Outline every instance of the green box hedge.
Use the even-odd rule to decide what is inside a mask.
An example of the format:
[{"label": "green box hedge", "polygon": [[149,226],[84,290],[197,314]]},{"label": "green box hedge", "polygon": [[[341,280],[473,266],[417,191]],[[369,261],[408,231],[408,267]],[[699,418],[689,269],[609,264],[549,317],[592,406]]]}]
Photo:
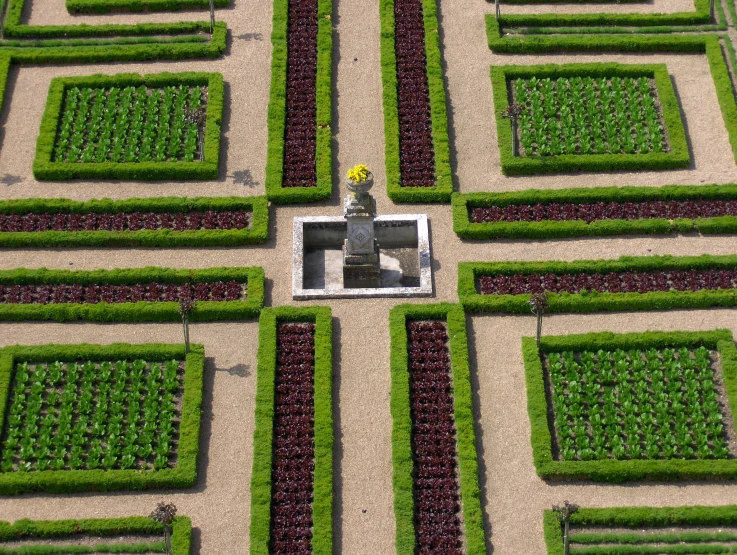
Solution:
[{"label": "green box hedge", "polygon": [[[717,460],[692,460],[680,459],[658,460],[621,460],[569,461],[555,460],[553,456],[551,428],[543,365],[534,338],[525,336],[522,341],[529,415],[531,423],[531,439],[535,466],[539,476],[553,480],[588,479],[605,482],[622,482],[636,480],[708,480],[737,478],[737,459]],[[684,347],[693,348],[702,346],[719,351],[723,375],[732,415],[737,415],[737,353],[731,332],[726,329],[707,332],[654,332],[615,334],[608,332],[561,336],[545,336],[541,338],[540,349],[542,353],[566,351],[589,351],[623,349],[675,348]]]},{"label": "green box hedge", "polygon": [[724,185],[644,187],[606,187],[547,190],[530,189],[518,192],[490,193],[454,193],[452,199],[454,231],[463,239],[540,239],[587,236],[602,236],[636,234],[662,234],[697,231],[703,234],[737,233],[737,217],[729,216],[690,219],[684,218],[669,220],[662,218],[647,218],[631,220],[598,220],[588,223],[583,220],[524,222],[494,222],[474,223],[470,221],[470,209],[494,206],[500,207],[519,204],[588,203],[714,200],[737,200],[737,185]]},{"label": "green box hedge", "polygon": [[[458,292],[460,301],[466,311],[480,312],[530,314],[529,294],[509,295],[485,295],[477,292],[476,281],[479,276],[496,274],[569,273],[579,273],[643,271],[658,271],[733,268],[737,267],[737,255],[704,255],[700,256],[665,256],[621,257],[617,259],[581,260],[572,262],[548,261],[483,263],[479,262],[460,262],[458,270]],[[549,312],[639,311],[737,306],[737,289],[717,290],[655,292],[643,293],[601,293],[594,291],[574,294],[568,293],[548,293]]]},{"label": "green box hedge", "polygon": [[471,555],[486,554],[486,544],[478,478],[478,470],[473,405],[465,314],[459,305],[443,304],[407,305],[395,306],[390,313],[391,360],[391,383],[392,445],[394,504],[396,528],[396,552],[401,555],[415,552],[416,546],[413,480],[414,466],[411,443],[412,425],[410,405],[410,376],[408,366],[408,342],[406,326],[407,321],[433,319],[446,320],[449,334],[454,400],[454,414],[456,427],[461,501],[465,534],[466,554]]},{"label": "green box hedge", "polygon": [[[218,73],[165,73],[141,75],[136,74],[98,75],[78,77],[57,77],[51,80],[46,107],[41,124],[33,168],[34,178],[42,180],[65,180],[78,178],[155,180],[216,179],[218,175],[221,127],[223,110],[224,86],[222,75]],[[110,87],[143,86],[151,88],[159,88],[171,85],[208,86],[204,147],[204,160],[195,162],[147,162],[133,163],[123,162],[81,163],[57,162],[52,160],[53,151],[64,106],[65,90],[75,87],[105,88]]]},{"label": "green box hedge", "polygon": [[[128,284],[152,282],[175,283],[179,284],[235,280],[247,283],[247,299],[238,301],[198,301],[189,321],[241,320],[253,318],[259,314],[264,302],[264,273],[262,267],[223,267],[204,269],[176,269],[153,267],[134,269],[98,270],[89,271],[34,269],[0,270],[0,285],[53,284]],[[133,303],[104,303],[16,304],[0,304],[0,321],[37,320],[54,320],[58,321],[83,320],[108,322],[181,321],[178,302],[152,302],[142,301]]]},{"label": "green box hedge", "polygon": [[38,491],[56,493],[87,491],[133,490],[157,488],[179,488],[193,485],[197,477],[197,460],[198,456],[205,356],[203,345],[192,345],[189,353],[185,355],[184,345],[164,344],[153,343],[136,345],[123,343],[115,343],[110,345],[79,344],[73,345],[50,344],[37,346],[13,346],[0,348],[0,422],[4,422],[11,386],[16,364],[22,362],[69,362],[83,360],[99,361],[143,358],[150,361],[163,361],[173,359],[185,360],[184,393],[182,403],[177,467],[158,470],[59,470],[0,472],[0,494],[7,495]]},{"label": "green box hedge", "polygon": [[317,113],[316,122],[316,163],[317,185],[313,187],[283,187],[284,143],[286,112],[286,91],[288,44],[288,0],[274,0],[273,12],[271,80],[270,97],[268,111],[268,138],[265,188],[268,199],[279,204],[309,202],[330,198],[332,194],[332,22],[332,0],[318,0],[318,20],[316,94]]},{"label": "green box hedge", "polygon": [[[38,555],[48,554],[49,545],[44,545],[45,541],[50,539],[74,541],[76,536],[107,536],[163,534],[163,526],[149,518],[142,517],[104,518],[51,520],[33,520],[27,519],[17,520],[12,524],[0,520],[0,541],[6,542],[19,541],[29,542],[36,540],[42,545]],[[191,546],[191,532],[192,528],[190,518],[185,516],[176,516],[172,524],[172,533],[171,537],[172,555],[189,555]],[[34,554],[32,547],[23,553]]]},{"label": "green box hedge", "polygon": [[0,214],[51,213],[107,213],[148,212],[175,213],[214,210],[242,210],[251,212],[250,228],[240,229],[214,230],[210,229],[179,231],[168,229],[159,230],[117,231],[51,231],[29,232],[0,232],[0,248],[98,247],[125,247],[142,246],[146,247],[215,246],[235,246],[262,243],[268,239],[269,209],[265,196],[245,197],[163,197],[135,198],[123,200],[99,199],[82,202],[66,199],[24,199],[0,201]]},{"label": "green box hedge", "polygon": [[[174,11],[190,9],[209,9],[209,2],[206,0],[66,0],[65,4],[68,12],[72,14],[83,13],[108,13],[112,10],[126,10],[134,12],[149,11]],[[213,0],[215,8],[227,8],[230,4],[230,0]]]},{"label": "green box hedge", "polygon": [[[652,508],[644,507],[581,508],[571,516],[570,523],[572,527],[590,527],[634,528],[640,530],[653,528],[694,527],[718,527],[732,528],[737,520],[737,505],[715,507],[697,506]],[[564,555],[562,526],[554,512],[550,510],[544,510],[543,517],[544,537],[548,555]],[[696,546],[677,546],[685,548],[678,553],[704,553]]]},{"label": "green box hedge", "polygon": [[[556,173],[574,171],[658,170],[689,167],[690,158],[686,136],[681,117],[680,107],[665,64],[629,65],[610,63],[516,66],[491,66],[491,77],[493,88],[495,115],[502,171],[506,175],[523,175]],[[576,77],[643,77],[653,78],[656,84],[665,127],[671,150],[667,153],[625,154],[570,154],[551,156],[516,156],[513,149],[513,137],[510,122],[498,115],[510,106],[508,82],[513,79]]]},{"label": "green box hedge", "polygon": [[400,154],[400,136],[398,111],[396,57],[395,48],[395,0],[381,0],[380,5],[381,33],[380,39],[384,118],[387,194],[394,202],[448,202],[453,189],[448,131],[448,122],[443,74],[443,64],[439,41],[438,9],[436,0],[422,0],[425,41],[426,69],[428,81],[436,180],[435,187],[401,187]]},{"label": "green box hedge", "polygon": [[273,429],[277,340],[277,326],[283,322],[311,322],[315,324],[314,402],[314,447],[315,465],[313,480],[313,523],[312,552],[316,555],[333,555],[333,441],[334,437],[332,410],[332,315],[329,307],[296,308],[292,307],[275,307],[262,310],[259,322],[259,338],[254,441],[254,455],[251,485],[251,508],[250,551],[251,555],[269,555],[271,551],[269,546],[271,523],[271,490],[273,446]]}]

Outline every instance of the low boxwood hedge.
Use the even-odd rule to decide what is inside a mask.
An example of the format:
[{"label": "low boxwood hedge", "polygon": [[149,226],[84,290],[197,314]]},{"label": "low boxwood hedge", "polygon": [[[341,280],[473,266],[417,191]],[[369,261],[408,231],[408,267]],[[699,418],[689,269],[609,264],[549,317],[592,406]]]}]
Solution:
[{"label": "low boxwood hedge", "polygon": [[[714,507],[699,506],[665,507],[660,508],[644,507],[581,508],[570,517],[571,527],[612,528],[632,528],[640,531],[655,528],[724,527],[733,527],[737,518],[737,505],[729,505]],[[548,555],[564,555],[562,526],[553,510],[544,510],[543,517],[544,537]],[[682,545],[683,549],[682,553],[698,553],[698,546]]]},{"label": "low boxwood hedge", "polygon": [[333,428],[332,405],[332,315],[329,307],[296,308],[292,307],[276,307],[262,309],[259,324],[259,338],[254,441],[254,455],[251,485],[251,508],[250,551],[252,555],[268,555],[271,525],[271,492],[273,445],[273,427],[275,392],[275,382],[278,324],[284,322],[311,322],[315,324],[314,402],[314,450],[315,464],[313,482],[313,523],[312,552],[316,555],[332,555],[333,551]]},{"label": "low boxwood hedge", "polygon": [[[506,274],[547,274],[643,271],[658,271],[733,268],[737,267],[737,255],[716,256],[704,255],[679,257],[671,256],[623,257],[611,260],[583,260],[571,262],[549,261],[483,263],[479,262],[460,262],[458,269],[458,292],[460,301],[467,312],[492,312],[530,314],[529,294],[509,295],[485,295],[477,292],[476,279],[483,275]],[[717,289],[715,290],[655,292],[643,293],[601,293],[594,291],[574,294],[568,293],[548,293],[549,312],[631,311],[700,308],[737,305],[737,289]]]},{"label": "low boxwood hedge", "polygon": [[146,247],[215,246],[233,246],[262,243],[268,239],[269,208],[265,196],[247,197],[165,197],[133,198],[124,200],[98,199],[83,202],[66,199],[19,199],[0,201],[0,214],[53,213],[105,213],[110,214],[138,212],[180,213],[194,211],[223,210],[242,210],[251,212],[250,228],[216,230],[208,229],[177,231],[169,229],[128,231],[50,231],[28,232],[0,232],[0,248],[98,247],[125,247],[142,246]]},{"label": "low boxwood hedge", "polygon": [[[72,14],[79,13],[108,13],[112,10],[127,10],[132,12],[151,11],[173,11],[189,9],[206,9],[210,6],[208,0],[66,0],[65,4],[68,12]],[[231,0],[213,0],[215,8],[225,8],[229,6]]]},{"label": "low boxwood hedge", "polygon": [[380,7],[381,29],[381,61],[383,93],[387,194],[394,202],[448,202],[453,189],[448,132],[448,123],[441,54],[439,42],[439,28],[436,0],[422,0],[425,41],[426,69],[428,80],[436,181],[434,187],[401,187],[400,154],[400,139],[397,92],[397,78],[395,44],[395,7],[394,0],[382,0]]},{"label": "low boxwood hedge", "polygon": [[[80,536],[109,536],[163,534],[163,526],[147,517],[139,517],[45,520],[22,519],[11,523],[0,520],[0,541],[6,542],[19,541],[30,542],[35,540],[42,544],[36,552],[31,546],[23,546],[27,555],[48,554],[50,545],[44,545],[45,540],[74,540]],[[176,516],[172,524],[172,533],[171,537],[172,555],[189,555],[191,544],[191,518],[184,516]]]},{"label": "low boxwood hedge", "polygon": [[474,208],[523,204],[581,203],[640,202],[708,200],[737,200],[737,185],[643,187],[609,187],[548,190],[531,189],[518,192],[492,193],[454,193],[452,199],[454,231],[463,239],[487,239],[502,238],[541,239],[565,237],[617,235],[634,234],[661,234],[696,231],[704,234],[737,233],[737,217],[729,216],[690,219],[686,218],[670,220],[662,218],[653,218],[630,220],[597,220],[589,223],[582,220],[527,222],[493,222],[475,223],[470,221],[469,211]]},{"label": "low boxwood hedge", "polygon": [[[686,136],[681,117],[680,107],[665,64],[629,65],[611,63],[580,64],[517,66],[492,66],[491,72],[502,172],[506,175],[522,175],[555,173],[574,171],[657,170],[689,167],[690,158]],[[519,156],[514,153],[511,123],[498,115],[510,106],[508,82],[513,79],[576,77],[643,77],[653,78],[656,84],[663,118],[671,152],[639,154],[569,154],[550,156]]]},{"label": "low boxwood hedge", "polygon": [[268,199],[279,204],[309,202],[330,198],[332,194],[332,22],[332,0],[318,0],[318,21],[316,93],[317,114],[316,161],[317,183],[315,187],[283,187],[284,141],[286,115],[288,39],[288,0],[274,0],[273,24],[271,40],[272,45],[271,82],[268,112],[268,138],[265,188]]},{"label": "low boxwood hedge", "polygon": [[[46,107],[41,124],[33,168],[34,178],[42,180],[65,180],[79,178],[103,179],[172,180],[195,179],[216,179],[218,175],[220,140],[224,94],[224,82],[220,73],[191,72],[175,74],[166,73],[142,75],[135,74],[99,75],[76,77],[57,77],[51,80]],[[110,87],[143,86],[151,88],[160,88],[173,85],[208,86],[204,147],[204,160],[195,162],[144,162],[134,163],[126,162],[74,163],[53,161],[54,147],[64,107],[65,90],[75,87],[106,88]]]},{"label": "low boxwood hedge", "polygon": [[198,344],[191,345],[190,352],[185,355],[184,345],[162,344],[139,344],[116,343],[109,345],[78,344],[74,345],[51,344],[36,346],[13,346],[0,348],[0,422],[5,422],[4,415],[8,405],[11,386],[16,364],[22,362],[36,362],[111,361],[142,358],[150,361],[185,360],[184,391],[182,403],[177,462],[177,467],[151,471],[133,470],[59,470],[0,472],[0,494],[7,495],[38,491],[56,493],[87,491],[133,490],[157,488],[179,488],[193,485],[197,477],[197,460],[198,456],[205,356],[203,346]]},{"label": "low boxwood hedge", "polygon": [[539,476],[551,480],[586,479],[605,482],[622,482],[636,480],[647,480],[732,479],[737,478],[737,459],[717,460],[694,460],[678,459],[656,460],[617,460],[571,461],[555,460],[553,456],[551,428],[543,365],[540,353],[569,351],[598,350],[697,347],[702,346],[719,351],[724,381],[733,417],[737,414],[737,353],[731,332],[726,329],[707,332],[654,332],[615,334],[608,332],[561,336],[542,336],[539,354],[534,337],[523,337],[522,342],[529,415],[531,423],[531,439],[535,466]]},{"label": "low boxwood hedge", "polygon": [[465,314],[459,305],[446,304],[406,305],[395,306],[390,313],[391,360],[391,383],[392,445],[394,504],[396,528],[396,550],[398,554],[414,553],[416,544],[413,484],[414,465],[411,445],[412,423],[410,407],[410,376],[408,366],[408,341],[406,325],[409,320],[439,319],[447,322],[450,347],[454,400],[454,409],[459,465],[460,493],[464,524],[466,553],[473,555],[486,554],[486,546],[483,515],[481,507],[472,394],[469,365]]},{"label": "low boxwood hedge", "polygon": [[[190,317],[190,321],[239,320],[252,318],[258,315],[263,305],[264,297],[264,272],[262,267],[222,267],[206,269],[176,269],[153,267],[134,269],[98,270],[89,271],[34,269],[1,270],[0,275],[0,285],[53,284],[129,284],[154,282],[179,284],[235,280],[247,283],[247,299],[239,301],[198,301]],[[30,304],[0,304],[0,320],[54,320],[59,321],[80,320],[111,322],[180,321],[179,302],[150,302],[142,301],[133,303],[90,303]]]}]

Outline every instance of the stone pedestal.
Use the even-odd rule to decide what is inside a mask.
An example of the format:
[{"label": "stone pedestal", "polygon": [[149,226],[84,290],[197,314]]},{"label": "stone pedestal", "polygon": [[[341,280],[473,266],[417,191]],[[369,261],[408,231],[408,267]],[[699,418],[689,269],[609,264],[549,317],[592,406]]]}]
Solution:
[{"label": "stone pedestal", "polygon": [[376,208],[375,201],[367,191],[373,186],[373,176],[369,174],[368,179],[357,183],[349,179],[347,185],[350,192],[344,202],[344,216],[347,222],[347,234],[343,247],[343,268],[344,288],[380,288],[380,262],[379,247],[374,235],[374,219],[376,215]]}]

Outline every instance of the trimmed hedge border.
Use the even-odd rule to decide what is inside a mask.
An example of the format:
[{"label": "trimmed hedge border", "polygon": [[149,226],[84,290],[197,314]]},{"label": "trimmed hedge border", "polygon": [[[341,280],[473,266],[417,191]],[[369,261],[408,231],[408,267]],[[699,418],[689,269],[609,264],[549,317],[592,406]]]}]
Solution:
[{"label": "trimmed hedge border", "polygon": [[[151,11],[176,11],[186,9],[205,9],[209,8],[209,2],[205,0],[65,0],[67,10],[70,14],[85,13],[90,13],[103,14],[108,13],[112,10],[127,10],[133,12],[140,12],[144,10]],[[214,6],[217,8],[227,8],[230,4],[230,0],[214,0]]]},{"label": "trimmed hedge border", "polygon": [[273,428],[277,337],[277,324],[283,322],[313,322],[316,326],[315,332],[314,419],[315,464],[313,483],[313,525],[312,552],[316,555],[333,555],[333,467],[332,366],[332,314],[329,307],[294,308],[286,307],[263,308],[259,322],[259,338],[254,441],[254,455],[251,485],[251,508],[250,551],[252,555],[269,555],[271,508],[271,493]]},{"label": "trimmed hedge border", "polygon": [[634,220],[597,220],[591,223],[581,220],[529,222],[496,222],[474,223],[470,221],[469,208],[529,204],[621,202],[707,200],[737,200],[737,185],[725,185],[642,187],[612,187],[547,190],[530,189],[525,191],[505,193],[454,193],[452,199],[454,232],[464,239],[485,239],[504,238],[541,239],[567,237],[623,235],[628,234],[662,234],[697,231],[704,234],[737,233],[737,217],[728,216],[709,218],[681,218],[670,221],[663,218],[653,218]]},{"label": "trimmed hedge border", "polygon": [[448,131],[448,121],[440,45],[437,0],[422,0],[425,41],[426,67],[428,81],[435,162],[436,185],[432,187],[401,187],[398,104],[395,41],[395,9],[394,0],[380,0],[381,33],[380,38],[384,117],[387,194],[394,202],[449,202],[453,189]]},{"label": "trimmed hedge border", "polygon": [[[622,257],[618,259],[581,260],[568,263],[560,261],[504,262],[487,263],[479,262],[460,262],[458,269],[458,292],[460,301],[466,311],[475,313],[482,312],[528,314],[530,310],[528,302],[530,294],[508,295],[484,295],[477,292],[476,283],[477,277],[491,274],[576,273],[686,270],[708,268],[737,268],[737,255],[716,256],[703,255],[678,257],[671,256]],[[605,293],[593,292],[573,294],[567,293],[548,293],[549,312],[637,311],[737,306],[737,289],[720,290],[654,292],[644,293]]]},{"label": "trimmed hedge border", "polygon": [[[163,533],[163,526],[147,517],[138,517],[50,520],[32,520],[26,519],[18,520],[11,524],[5,521],[0,521],[0,541],[9,542],[17,540],[30,540],[37,539],[42,542],[48,539],[63,539],[85,534],[103,536],[116,536],[128,534],[154,534]],[[171,539],[172,555],[190,555],[192,520],[185,516],[176,516],[172,524],[172,534]]]},{"label": "trimmed hedge border", "polygon": [[251,210],[251,226],[245,229],[209,229],[178,231],[167,229],[160,230],[116,231],[53,231],[31,232],[0,232],[0,248],[98,247],[130,247],[233,246],[262,243],[268,239],[269,210],[268,202],[264,196],[246,197],[166,197],[134,198],[118,201],[105,198],[82,202],[66,199],[24,199],[0,201],[0,214],[47,213],[97,213],[156,212],[175,213],[211,210]]},{"label": "trimmed hedge border", "polygon": [[[695,526],[733,526],[737,518],[737,505],[715,507],[697,506],[654,508],[648,507],[586,508],[581,508],[571,516],[570,522],[572,526],[591,527],[636,528]],[[543,526],[547,555],[564,555],[562,526],[554,512],[546,509],[543,514]]]},{"label": "trimmed hedge border", "polygon": [[[218,73],[165,73],[141,75],[125,73],[108,76],[100,74],[80,77],[54,77],[50,85],[46,107],[42,120],[33,167],[34,178],[41,180],[64,180],[80,178],[103,179],[136,179],[151,180],[216,179],[218,175],[221,127],[223,110],[224,90],[223,76]],[[136,86],[144,86],[148,88],[160,88],[171,85],[195,85],[208,87],[204,147],[204,160],[196,162],[150,162],[130,163],[126,162],[76,163],[51,161],[64,105],[65,91],[73,87],[89,87],[98,88]]]},{"label": "trimmed hedge border", "polygon": [[71,345],[49,344],[37,346],[13,346],[0,348],[0,422],[4,422],[16,362],[42,362],[90,360],[97,361],[142,358],[153,361],[162,361],[173,359],[185,360],[184,390],[179,438],[177,467],[153,471],[131,470],[53,470],[22,472],[0,473],[0,495],[13,495],[28,492],[66,493],[84,491],[135,490],[157,488],[181,488],[193,485],[197,477],[197,460],[198,456],[205,356],[203,345],[193,344],[185,358],[184,345],[150,343],[137,345],[122,343],[115,343],[110,345],[79,344]]},{"label": "trimmed hedge border", "polygon": [[268,139],[265,187],[267,198],[278,204],[287,204],[309,202],[330,198],[332,194],[332,94],[332,0],[318,0],[318,18],[316,95],[317,115],[316,159],[317,187],[283,187],[284,140],[286,111],[286,91],[288,43],[288,8],[289,0],[274,0],[273,27],[271,38],[272,46],[271,81],[268,115]]},{"label": "trimmed hedge border", "polygon": [[416,542],[414,520],[413,473],[414,466],[411,445],[412,423],[411,417],[406,322],[410,320],[439,319],[447,322],[450,345],[454,400],[454,414],[456,427],[461,498],[467,555],[480,555],[486,553],[485,534],[478,479],[478,469],[466,327],[466,316],[460,305],[444,304],[413,305],[407,304],[395,306],[390,313],[391,359],[391,384],[392,444],[394,507],[396,526],[396,550],[398,554],[414,553]]},{"label": "trimmed hedge border", "polygon": [[[218,280],[235,280],[247,283],[247,298],[243,301],[198,301],[189,321],[243,320],[257,316],[263,306],[264,296],[264,272],[262,267],[223,267],[204,269],[175,269],[155,267],[146,268],[84,271],[80,270],[19,269],[0,271],[0,285],[44,284],[127,284],[158,281],[168,283],[195,283]],[[176,322],[181,320],[178,302],[142,302],[132,303],[105,303],[91,304],[87,303],[33,304],[0,304],[0,321],[45,320],[67,321],[80,320],[111,322]]]},{"label": "trimmed hedge border", "polygon": [[[681,117],[680,107],[665,64],[629,65],[613,63],[597,63],[593,64],[581,64],[517,66],[493,66],[491,72],[496,122],[502,172],[506,175],[524,175],[556,173],[570,171],[658,170],[689,167],[690,159],[686,136]],[[520,78],[597,77],[636,77],[647,76],[655,80],[671,153],[623,154],[568,154],[552,156],[517,156],[513,151],[513,138],[510,123],[498,115],[509,106],[508,83],[510,79]]]},{"label": "trimmed hedge border", "polygon": [[[535,338],[525,336],[522,341],[529,415],[531,423],[531,440],[535,465],[538,475],[545,479],[557,480],[566,479],[590,479],[595,481],[619,483],[636,480],[649,480],[732,479],[737,478],[737,459],[719,460],[687,460],[683,459],[655,460],[624,460],[570,461],[554,460],[552,450],[552,437],[550,429],[543,365],[536,346]],[[664,348],[669,347],[686,347],[693,348],[703,346],[719,352],[721,356],[722,372],[732,415],[737,414],[737,353],[731,332],[726,329],[707,332],[653,332],[618,334],[608,332],[560,336],[545,336],[541,338],[540,351],[544,353],[563,351]]]}]

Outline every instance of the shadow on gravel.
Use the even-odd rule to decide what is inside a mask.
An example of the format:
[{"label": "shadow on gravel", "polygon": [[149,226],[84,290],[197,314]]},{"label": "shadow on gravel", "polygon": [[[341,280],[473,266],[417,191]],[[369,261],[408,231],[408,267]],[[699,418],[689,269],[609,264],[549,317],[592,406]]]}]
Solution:
[{"label": "shadow on gravel", "polygon": [[342,474],[342,463],[344,454],[341,430],[341,417],[339,407],[339,395],[341,379],[341,339],[342,333],[340,319],[333,317],[332,321],[333,331],[332,346],[333,354],[333,376],[332,385],[333,389],[332,404],[334,438],[333,459],[333,552],[340,553],[342,549],[343,489]]},{"label": "shadow on gravel", "polygon": [[682,101],[675,80],[671,74],[670,78],[673,88],[675,96],[678,102],[681,117],[686,137],[690,162],[687,169],[696,169],[693,147],[691,136],[689,132],[687,119],[683,110]]},{"label": "shadow on gravel", "polygon": [[482,508],[487,554],[491,555],[495,552],[492,543],[492,529],[487,512],[485,508],[490,506],[488,495],[487,470],[485,462],[483,442],[483,430],[480,420],[480,399],[479,395],[480,385],[478,377],[478,363],[476,345],[476,337],[471,316],[466,316],[469,360],[474,418],[474,427],[479,475],[479,484]]}]

